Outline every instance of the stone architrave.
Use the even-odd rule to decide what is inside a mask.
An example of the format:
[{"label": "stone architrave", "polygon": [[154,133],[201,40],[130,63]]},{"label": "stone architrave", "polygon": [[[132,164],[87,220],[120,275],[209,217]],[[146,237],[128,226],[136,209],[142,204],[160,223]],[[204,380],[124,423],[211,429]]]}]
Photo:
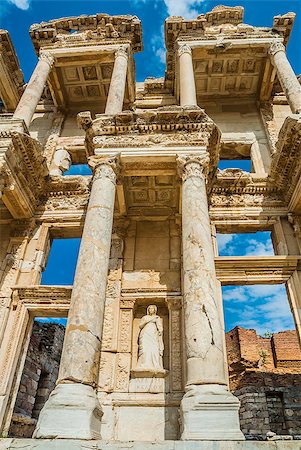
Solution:
[{"label": "stone architrave", "polygon": [[127,71],[128,61],[128,56],[127,47],[121,46],[115,53],[115,59],[113,71],[110,83],[110,86],[106,105],[105,114],[110,115],[114,115],[122,112],[126,82]]},{"label": "stone architrave", "polygon": [[271,59],[272,63],[276,69],[278,78],[286,96],[291,109],[294,114],[301,114],[301,87],[299,82],[287,58],[285,50],[285,46],[280,42],[275,42],[269,47],[269,52]]},{"label": "stone architrave", "polygon": [[185,44],[179,47],[178,52],[179,59],[180,81],[180,106],[196,106],[197,102],[195,82],[192,55],[192,51],[189,45]]},{"label": "stone architrave", "polygon": [[48,76],[53,66],[54,62],[54,57],[48,52],[40,52],[39,60],[22,96],[19,103],[13,116],[14,119],[19,119],[24,120],[27,127],[29,126],[34,113],[42,95]]},{"label": "stone architrave", "polygon": [[35,438],[67,438],[90,439],[100,438],[100,427],[102,412],[95,390],[98,379],[106,290],[110,251],[116,184],[117,158],[93,157],[90,163],[94,168],[94,174],[91,192],[82,238],[74,282],[63,350],[61,359],[59,375],[56,388],[52,393],[41,412],[35,432]]},{"label": "stone architrave", "polygon": [[177,160],[180,175],[182,179],[182,220],[184,324],[186,355],[187,360],[186,365],[187,377],[184,396],[181,402],[180,412],[181,416],[182,440],[243,440],[244,437],[239,428],[239,400],[228,391],[227,380],[225,373],[223,343],[223,328],[219,310],[213,248],[211,237],[206,188],[206,174],[209,164],[209,158],[206,153],[198,156],[194,155],[179,156]]}]

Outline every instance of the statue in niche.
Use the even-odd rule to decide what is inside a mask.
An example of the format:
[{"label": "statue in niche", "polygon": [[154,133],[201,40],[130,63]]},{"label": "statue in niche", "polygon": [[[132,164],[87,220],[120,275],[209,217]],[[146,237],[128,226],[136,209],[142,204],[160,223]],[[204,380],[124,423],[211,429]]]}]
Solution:
[{"label": "statue in niche", "polygon": [[163,371],[163,353],[164,349],[163,338],[163,328],[162,319],[157,314],[157,305],[149,305],[147,308],[147,314],[141,318],[139,326],[140,330],[138,341],[138,360],[136,370],[143,370],[151,372]]}]

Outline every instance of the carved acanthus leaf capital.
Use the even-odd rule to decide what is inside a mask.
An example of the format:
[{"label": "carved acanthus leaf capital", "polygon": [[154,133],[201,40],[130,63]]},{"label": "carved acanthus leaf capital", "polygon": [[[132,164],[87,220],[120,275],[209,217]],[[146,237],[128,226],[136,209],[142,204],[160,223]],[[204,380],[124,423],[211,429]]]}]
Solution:
[{"label": "carved acanthus leaf capital", "polygon": [[53,65],[55,60],[51,53],[46,51],[41,51],[39,56],[39,60],[47,62],[50,67],[51,69]]},{"label": "carved acanthus leaf capital", "polygon": [[276,54],[277,53],[281,51],[285,53],[285,47],[283,43],[278,41],[274,41],[270,46],[268,51],[270,56],[275,56]]},{"label": "carved acanthus leaf capital", "polygon": [[127,60],[128,58],[128,47],[124,45],[122,46],[120,46],[115,52],[115,59],[120,56],[125,57]]},{"label": "carved acanthus leaf capital", "polygon": [[207,177],[208,172],[210,159],[207,153],[201,156],[199,155],[181,155],[177,157],[177,164],[178,174],[184,183],[188,178],[194,177],[198,177],[203,179]]},{"label": "carved acanthus leaf capital", "polygon": [[93,172],[93,182],[99,179],[106,178],[110,179],[114,184],[116,184],[118,176],[120,172],[120,159],[118,154],[114,156],[91,156],[88,161],[88,163],[91,168]]},{"label": "carved acanthus leaf capital", "polygon": [[182,44],[184,45],[180,45],[178,49],[178,54],[180,58],[184,53],[187,53],[191,55],[192,53],[191,47],[187,44]]}]

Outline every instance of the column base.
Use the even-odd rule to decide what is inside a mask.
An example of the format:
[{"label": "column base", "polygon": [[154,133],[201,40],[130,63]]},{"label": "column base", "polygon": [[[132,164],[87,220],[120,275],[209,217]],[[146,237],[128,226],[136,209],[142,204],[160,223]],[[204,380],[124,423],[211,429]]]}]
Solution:
[{"label": "column base", "polygon": [[240,403],[238,399],[227,390],[226,386],[220,385],[202,385],[198,386],[192,386],[188,388],[181,402],[180,410],[181,432],[181,440],[214,440],[218,441],[233,440],[244,440],[245,438],[240,429],[239,418],[238,414]]},{"label": "column base", "polygon": [[78,383],[72,383],[68,384],[58,384],[45,404],[40,414],[36,428],[32,438],[49,438],[84,439],[100,439],[100,430],[102,411],[96,394],[92,387]]}]

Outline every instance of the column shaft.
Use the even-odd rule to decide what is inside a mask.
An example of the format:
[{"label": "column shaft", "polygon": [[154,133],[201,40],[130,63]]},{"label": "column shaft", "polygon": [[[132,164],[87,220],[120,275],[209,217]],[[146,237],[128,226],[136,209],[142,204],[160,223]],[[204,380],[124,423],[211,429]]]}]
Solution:
[{"label": "column shaft", "polygon": [[122,47],[116,51],[115,55],[115,59],[113,71],[110,83],[110,86],[106,105],[105,114],[109,115],[113,115],[122,112],[126,82],[128,58],[127,50]]},{"label": "column shaft", "polygon": [[185,391],[180,407],[182,440],[243,440],[244,437],[239,428],[239,419],[238,415],[239,401],[228,391],[227,380],[225,372],[225,360],[223,327],[218,295],[209,217],[205,179],[209,159],[206,154],[201,156],[189,155],[178,158],[178,162],[183,182],[182,189],[182,230],[183,252],[183,291],[184,323],[186,354],[187,361],[186,366],[187,377]]},{"label": "column shaft", "polygon": [[205,384],[227,384],[224,371],[223,334],[223,325],[220,319],[213,249],[210,226],[204,170],[205,171],[208,158],[191,158],[183,162],[182,211],[183,272],[185,340],[187,359],[187,386]]},{"label": "column shaft", "polygon": [[196,106],[197,102],[195,82],[193,65],[191,48],[187,44],[180,46],[178,51],[179,57],[180,81],[180,106]]},{"label": "column shaft", "polygon": [[271,45],[269,51],[269,55],[270,53],[272,63],[275,67],[277,74],[278,78],[286,96],[289,104],[293,113],[296,114],[301,113],[301,87],[297,78],[287,58],[285,50],[285,46],[281,42],[276,42]]},{"label": "column shaft", "polygon": [[98,165],[95,171],[80,248],[72,293],[68,322],[61,360],[58,384],[67,380],[79,382],[95,386],[97,379],[100,354],[100,346],[102,334],[105,299],[110,252],[116,181],[116,176],[112,167],[106,163]]},{"label": "column shaft", "polygon": [[100,438],[100,425],[102,413],[95,391],[98,379],[105,300],[109,261],[116,185],[116,158],[97,158],[96,165],[79,254],[71,300],[57,386],[50,396],[41,412],[34,436],[40,438],[68,438],[89,439]]},{"label": "column shaft", "polygon": [[31,77],[21,98],[12,118],[23,119],[27,127],[29,126],[34,113],[39,102],[45,86],[47,79],[52,67],[54,62],[54,58],[48,53],[42,52],[39,58],[39,60]]}]

